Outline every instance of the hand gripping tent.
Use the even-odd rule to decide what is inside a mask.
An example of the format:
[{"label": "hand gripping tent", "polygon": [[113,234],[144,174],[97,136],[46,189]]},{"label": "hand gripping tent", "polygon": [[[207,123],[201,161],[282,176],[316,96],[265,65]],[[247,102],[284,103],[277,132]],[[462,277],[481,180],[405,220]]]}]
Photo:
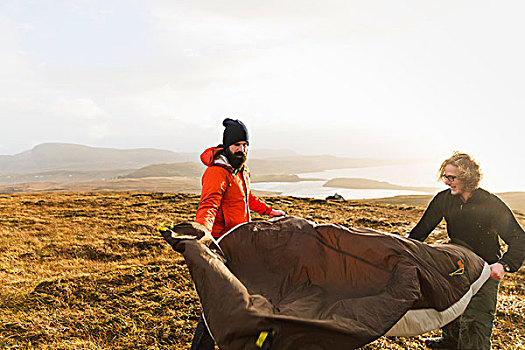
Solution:
[{"label": "hand gripping tent", "polygon": [[197,240],[165,238],[175,249],[183,254],[199,295],[208,329],[221,349],[356,349],[384,335],[401,336],[412,336],[436,329],[450,322],[462,313],[472,297],[491,274],[488,265],[475,254],[460,246],[449,244],[431,246],[409,239],[368,229],[350,229],[336,225],[318,225],[298,217],[288,217],[275,220],[252,222],[238,226],[222,237],[218,242],[225,258],[218,256]]}]

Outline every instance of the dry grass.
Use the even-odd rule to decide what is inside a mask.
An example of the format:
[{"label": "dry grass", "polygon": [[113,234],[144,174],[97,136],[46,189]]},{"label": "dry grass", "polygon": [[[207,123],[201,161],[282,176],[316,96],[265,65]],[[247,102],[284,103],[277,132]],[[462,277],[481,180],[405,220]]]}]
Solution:
[{"label": "dry grass", "polygon": [[[198,300],[183,259],[164,243],[154,230],[157,224],[166,219],[171,219],[176,222],[193,219],[198,202],[198,195],[120,192],[116,193],[49,193],[0,195],[0,207],[3,214],[0,219],[0,349],[187,349],[200,311]],[[389,232],[404,233],[422,216],[423,207],[351,201],[335,202],[285,197],[267,197],[266,201],[294,215],[305,217],[321,223],[335,223],[347,226],[369,227]],[[525,349],[525,337],[524,268],[510,276],[502,283],[493,340],[495,349]],[[422,336],[409,338],[381,338],[363,349],[423,349]],[[445,238],[440,234],[438,241]]]}]

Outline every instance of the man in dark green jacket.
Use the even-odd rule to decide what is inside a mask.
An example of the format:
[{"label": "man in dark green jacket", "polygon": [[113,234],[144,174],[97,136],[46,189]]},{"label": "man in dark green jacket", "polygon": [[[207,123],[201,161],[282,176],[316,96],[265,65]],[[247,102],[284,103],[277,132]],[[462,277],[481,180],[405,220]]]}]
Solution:
[{"label": "man in dark green jacket", "polygon": [[[491,271],[490,278],[473,298],[462,316],[443,327],[443,337],[426,339],[426,347],[448,349],[474,349],[479,350],[490,349],[490,340],[497,301],[497,295],[499,282],[507,272],[515,272],[520,268],[525,257],[525,233],[506,204],[496,196],[478,187],[481,177],[479,165],[467,154],[456,152],[440,166],[440,177],[450,188],[437,194],[432,200],[420,221],[411,231],[408,238],[424,241],[444,217],[446,222],[447,232],[451,242],[468,248],[485,260],[489,264]],[[499,237],[508,245],[507,251],[502,255]]]}]

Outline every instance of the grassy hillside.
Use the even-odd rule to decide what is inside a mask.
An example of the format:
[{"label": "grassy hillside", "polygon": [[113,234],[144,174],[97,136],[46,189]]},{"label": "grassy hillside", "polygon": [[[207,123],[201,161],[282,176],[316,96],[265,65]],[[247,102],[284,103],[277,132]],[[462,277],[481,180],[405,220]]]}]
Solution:
[{"label": "grassy hillside", "polygon": [[[198,195],[136,192],[7,194],[0,195],[0,271],[0,349],[188,349],[200,310],[199,302],[183,259],[163,242],[154,229],[162,220],[171,219],[176,222],[193,219],[198,202]],[[351,201],[330,201],[282,197],[265,197],[265,201],[294,215],[301,216],[322,223],[334,223],[346,226],[369,227],[388,232],[403,233],[410,229],[422,214],[425,207]],[[494,349],[523,349],[525,336],[525,267],[517,273],[509,276],[502,282],[494,334]],[[406,338],[381,338],[363,349],[423,349],[423,336]],[[440,224],[433,241],[442,242],[444,226]],[[521,225],[525,225],[524,215],[519,217]]]},{"label": "grassy hillside", "polygon": [[[398,196],[386,198],[371,199],[365,200],[369,202],[389,204],[408,205],[427,206],[433,197],[433,195],[408,195],[406,196]],[[495,194],[500,198],[514,211],[518,211],[525,212],[525,192],[505,192]]]},{"label": "grassy hillside", "polygon": [[87,171],[65,170],[58,170],[38,172],[11,173],[7,174],[0,174],[0,184],[17,184],[21,183],[44,182],[64,183],[83,182],[97,180],[105,180],[114,179],[127,174],[133,170],[127,169],[121,169],[119,170],[97,170]]},{"label": "grassy hillside", "polygon": [[200,180],[196,178],[180,177],[150,177],[152,178],[134,179],[135,178],[100,181],[93,181],[73,183],[56,183],[52,182],[32,183],[24,183],[9,185],[0,185],[0,193],[40,192],[57,192],[72,191],[76,192],[85,191],[142,191],[171,192],[173,193],[183,191],[187,193],[200,193],[201,186]]}]

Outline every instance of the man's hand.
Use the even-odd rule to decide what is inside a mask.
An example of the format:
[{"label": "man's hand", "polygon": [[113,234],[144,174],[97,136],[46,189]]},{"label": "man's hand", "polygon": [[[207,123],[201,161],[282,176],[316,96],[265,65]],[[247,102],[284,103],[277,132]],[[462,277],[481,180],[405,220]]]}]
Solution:
[{"label": "man's hand", "polygon": [[277,210],[273,209],[272,210],[269,214],[270,218],[276,217],[279,216],[284,216],[287,214],[283,211],[281,210]]},{"label": "man's hand", "polygon": [[489,265],[491,271],[490,278],[497,280],[502,280],[505,274],[505,271],[503,265],[500,263],[496,263]]}]

